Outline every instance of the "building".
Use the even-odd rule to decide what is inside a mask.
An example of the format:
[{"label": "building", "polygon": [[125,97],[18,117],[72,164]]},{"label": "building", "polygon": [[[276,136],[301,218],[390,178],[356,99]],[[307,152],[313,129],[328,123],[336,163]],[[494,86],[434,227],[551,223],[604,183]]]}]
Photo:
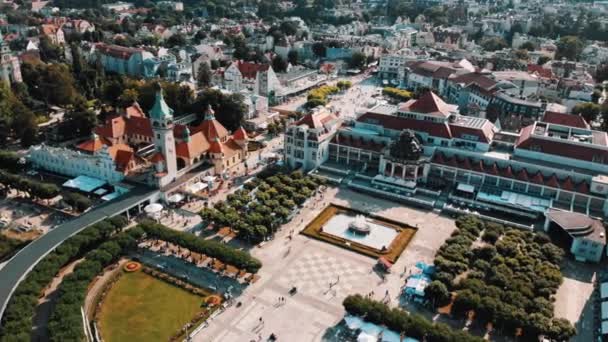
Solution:
[{"label": "building", "polygon": [[160,1],[156,3],[156,7],[166,9],[172,11],[180,12],[184,10],[184,6],[183,2],[175,1]]},{"label": "building", "polygon": [[402,49],[396,53],[390,54],[382,55],[379,61],[379,65],[378,72],[379,77],[386,80],[395,80],[403,78],[404,70],[407,62],[413,61],[417,59],[415,54],[411,50],[407,49]]},{"label": "building", "polygon": [[42,24],[41,27],[41,35],[48,38],[52,44],[59,45],[64,45],[66,41],[65,40],[65,36],[64,32],[60,26],[53,24]]},{"label": "building", "polygon": [[319,166],[327,160],[329,156],[329,144],[340,124],[340,120],[333,114],[323,108],[317,108],[312,113],[308,114],[291,126],[287,128],[285,135],[285,158],[289,166],[293,168],[302,168],[305,170],[311,170]]},{"label": "building", "polygon": [[575,257],[577,261],[583,261],[598,262],[601,260],[606,243],[606,230],[602,221],[583,214],[551,209],[545,213],[545,219],[544,230],[570,246],[570,251]]},{"label": "building", "polygon": [[538,100],[526,99],[519,96],[512,95],[501,90],[497,92],[489,101],[487,112],[488,117],[494,120],[499,120],[503,128],[516,131],[540,119],[544,111],[546,104]]},{"label": "building", "polygon": [[[455,105],[448,104],[430,91],[419,98],[397,106],[379,105],[351,122],[329,126],[311,116],[306,124],[299,122],[287,129],[285,162],[291,167],[313,170],[320,175],[362,191],[427,208],[435,208],[461,213],[472,210],[488,218],[522,227],[541,222],[546,212],[551,209],[580,213],[595,218],[608,217],[608,137],[607,133],[576,127],[580,123],[570,119],[561,120],[559,124],[542,121],[542,115],[518,132],[502,130],[486,119],[461,115]],[[319,148],[309,137],[308,127],[322,127],[322,142],[329,140],[328,150]],[[558,120],[549,115],[548,121]],[[510,217],[517,217],[518,221],[511,221]]]},{"label": "building", "polygon": [[[139,48],[132,48],[115,45],[110,45],[103,43],[99,43],[95,45],[94,55],[92,54],[91,62],[94,62],[99,59],[105,70],[122,74],[139,77],[142,77],[146,75],[146,60],[154,61],[154,57],[151,53]],[[147,69],[150,69],[149,64]]]},{"label": "building", "polygon": [[87,145],[95,146],[92,152],[88,146],[82,146],[83,149],[75,150],[66,148],[46,146],[45,144],[30,147],[27,157],[28,162],[32,164],[34,168],[42,169],[67,176],[75,177],[83,175],[105,180],[112,184],[118,183],[122,181],[131,169],[135,168],[135,164],[133,152],[129,148],[124,145],[116,147],[111,147],[100,142],[98,137],[93,138],[94,143]]},{"label": "building", "polygon": [[4,41],[3,37],[0,31],[0,80],[10,84],[17,82],[22,82],[22,79],[20,66],[20,62],[18,57],[12,54],[8,43]]},{"label": "building", "polygon": [[132,3],[122,2],[121,1],[107,4],[103,4],[102,7],[103,8],[109,11],[120,12],[122,12],[130,10],[134,8],[133,4]]},{"label": "building", "polygon": [[426,88],[431,89],[439,94],[445,94],[448,79],[452,74],[460,73],[475,72],[475,67],[468,61],[464,59],[457,62],[423,61],[409,62],[404,74],[405,80],[404,86],[409,89],[413,89]]},{"label": "building", "polygon": [[224,88],[232,92],[239,92],[245,89],[252,90],[254,94],[267,97],[273,97],[278,91],[280,87],[280,82],[270,65],[266,63],[256,63],[241,61],[234,61],[224,72]]}]

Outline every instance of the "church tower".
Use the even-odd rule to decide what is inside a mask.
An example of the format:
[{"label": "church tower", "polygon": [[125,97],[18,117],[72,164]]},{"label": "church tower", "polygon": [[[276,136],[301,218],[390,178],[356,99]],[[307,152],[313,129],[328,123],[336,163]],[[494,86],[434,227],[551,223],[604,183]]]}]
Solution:
[{"label": "church tower", "polygon": [[17,82],[22,82],[22,78],[21,74],[20,63],[18,57],[14,56],[11,51],[7,42],[5,42],[1,32],[0,33],[0,81],[4,81],[9,84]]},{"label": "church tower", "polygon": [[160,186],[166,185],[174,180],[177,174],[177,168],[175,142],[173,130],[174,128],[173,115],[173,111],[165,102],[160,85],[158,85],[156,96],[155,103],[149,114],[154,135],[154,143],[157,153],[155,156],[157,172]]}]

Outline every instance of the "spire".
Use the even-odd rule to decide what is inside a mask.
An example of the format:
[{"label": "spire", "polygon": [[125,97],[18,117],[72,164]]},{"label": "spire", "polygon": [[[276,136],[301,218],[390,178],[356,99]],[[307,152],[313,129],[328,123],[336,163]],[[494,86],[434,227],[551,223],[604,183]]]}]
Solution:
[{"label": "spire", "polygon": [[166,103],[163,96],[162,91],[160,84],[156,84],[157,89],[155,101],[153,108],[150,111],[150,115],[151,119],[160,120],[164,120],[167,118],[171,118],[173,114],[173,111]]},{"label": "spire", "polygon": [[206,109],[205,112],[204,120],[215,120],[214,112],[210,104],[209,104]]}]

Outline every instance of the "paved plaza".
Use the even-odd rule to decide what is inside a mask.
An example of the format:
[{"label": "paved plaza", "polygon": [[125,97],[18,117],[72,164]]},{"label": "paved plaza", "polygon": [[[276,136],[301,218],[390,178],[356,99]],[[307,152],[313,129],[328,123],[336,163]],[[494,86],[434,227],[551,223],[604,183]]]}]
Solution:
[{"label": "paved plaza", "polygon": [[[232,306],[212,320],[194,337],[195,341],[220,341],[224,342],[239,341],[265,341],[272,332],[282,341],[320,341],[326,330],[339,322],[345,316],[341,301],[349,294],[374,292],[373,297],[378,300],[386,300],[392,305],[397,306],[399,292],[405,281],[404,269],[412,270],[417,261],[432,262],[436,249],[444,242],[455,228],[453,221],[432,211],[423,211],[407,207],[397,203],[378,199],[349,190],[330,187],[324,194],[311,201],[290,223],[283,227],[274,240],[259,248],[252,250],[252,254],[261,259],[264,265],[259,274],[262,278],[250,287],[236,300],[242,303],[241,307]],[[290,230],[300,231],[330,202],[373,213],[419,227],[418,231],[384,282],[373,269],[376,260],[296,233],[292,240],[288,239]],[[290,296],[288,290],[294,286],[298,288],[297,294]],[[280,302],[279,297],[284,297],[286,301]]]}]

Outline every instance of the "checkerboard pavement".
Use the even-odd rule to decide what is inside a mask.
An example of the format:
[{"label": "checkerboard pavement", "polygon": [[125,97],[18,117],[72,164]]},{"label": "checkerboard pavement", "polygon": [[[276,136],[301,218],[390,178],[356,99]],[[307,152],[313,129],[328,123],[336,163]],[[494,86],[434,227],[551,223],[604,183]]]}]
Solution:
[{"label": "checkerboard pavement", "polygon": [[[304,254],[289,265],[283,275],[279,278],[278,283],[286,288],[297,287],[298,293],[302,293],[309,296],[326,299],[336,298],[341,301],[345,297],[350,294],[359,293],[368,293],[374,277],[370,274],[370,268],[363,265],[358,265],[349,261],[341,260],[324,253],[316,252],[317,253]],[[338,282],[330,288],[329,284]]]}]

